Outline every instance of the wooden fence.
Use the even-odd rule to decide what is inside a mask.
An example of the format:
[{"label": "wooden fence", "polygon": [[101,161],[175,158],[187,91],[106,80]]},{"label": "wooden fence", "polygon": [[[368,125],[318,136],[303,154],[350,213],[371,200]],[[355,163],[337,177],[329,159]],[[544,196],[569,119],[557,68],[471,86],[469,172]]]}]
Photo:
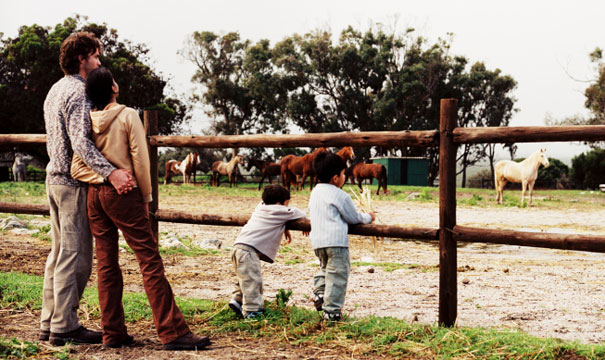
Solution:
[{"label": "wooden fence", "polygon": [[[410,228],[382,225],[355,225],[349,227],[349,234],[421,240],[439,240],[439,325],[454,326],[457,316],[457,242],[475,242],[597,252],[605,252],[605,236],[541,233],[489,229],[460,226],[456,225],[456,151],[459,144],[472,143],[554,142],[559,141],[605,141],[605,126],[512,127],[480,128],[457,128],[457,99],[442,99],[441,104],[440,129],[429,131],[374,132],[355,132],[289,135],[190,136],[157,136],[157,113],[145,112],[144,121],[149,141],[153,194],[153,202],[151,206],[153,231],[157,234],[157,222],[162,221],[208,225],[243,226],[249,218],[244,217],[162,210],[158,208],[158,155],[157,148],[161,146],[221,148],[240,147],[307,147],[330,146],[378,146],[391,147],[412,146],[427,147],[440,146],[439,173],[439,228]],[[49,215],[48,205],[37,205],[0,202],[0,212],[36,214]],[[45,143],[45,135],[12,135],[0,134],[0,144]],[[289,229],[310,231],[308,220],[298,220],[288,224]]]}]

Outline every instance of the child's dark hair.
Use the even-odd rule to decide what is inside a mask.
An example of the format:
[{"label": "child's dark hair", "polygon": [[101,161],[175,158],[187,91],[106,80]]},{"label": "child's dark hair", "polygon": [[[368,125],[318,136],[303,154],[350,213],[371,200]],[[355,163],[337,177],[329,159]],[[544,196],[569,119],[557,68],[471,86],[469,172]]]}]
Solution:
[{"label": "child's dark hair", "polygon": [[114,93],[113,89],[114,79],[110,71],[103,67],[99,67],[99,68],[92,70],[88,76],[86,82],[86,92],[96,109],[103,110],[111,100]]},{"label": "child's dark hair", "polygon": [[98,49],[101,54],[103,49],[103,47],[99,40],[91,32],[78,32],[70,35],[65,39],[61,45],[60,52],[60,58],[59,60],[61,68],[66,75],[71,75],[78,74],[80,65],[79,55],[85,59],[94,54]]},{"label": "child's dark hair", "polygon": [[269,205],[280,203],[283,204],[290,199],[290,193],[287,189],[280,185],[275,184],[265,186],[263,191],[262,198],[264,204]]},{"label": "child's dark hair", "polygon": [[313,163],[313,167],[316,174],[318,178],[320,183],[329,183],[331,179],[334,175],[340,175],[341,171],[346,168],[346,162],[339,156],[335,154],[328,152],[324,152],[319,154],[318,154]]}]

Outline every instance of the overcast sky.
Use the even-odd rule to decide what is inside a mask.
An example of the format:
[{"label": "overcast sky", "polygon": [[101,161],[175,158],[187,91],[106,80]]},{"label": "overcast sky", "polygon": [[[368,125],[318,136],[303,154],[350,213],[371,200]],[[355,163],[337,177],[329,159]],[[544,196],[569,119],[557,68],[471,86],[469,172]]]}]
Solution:
[{"label": "overcast sky", "polygon": [[[400,32],[409,27],[432,42],[453,32],[452,54],[463,55],[472,62],[483,61],[489,69],[500,69],[519,83],[515,93],[517,111],[510,126],[526,126],[543,125],[547,113],[556,118],[587,113],[584,107],[584,90],[595,73],[587,55],[596,47],[604,47],[602,18],[605,11],[605,1],[491,1],[487,0],[447,1],[428,0],[368,1],[336,1],[332,0],[280,1],[146,1],[136,0],[84,2],[62,1],[0,0],[0,32],[4,32],[4,38],[16,36],[19,26],[37,24],[51,27],[76,13],[88,16],[91,22],[104,23],[118,30],[119,38],[146,44],[151,50],[152,66],[166,76],[177,93],[189,94],[193,86],[189,83],[195,67],[178,56],[177,51],[183,48],[186,38],[195,31],[239,32],[242,38],[256,41],[267,38],[273,44],[294,33],[302,34],[318,28],[329,29],[336,35],[349,24],[365,31],[371,24],[380,23],[387,29],[396,25]],[[561,143],[544,144],[521,144],[518,155],[526,156],[540,146],[547,146],[549,155],[568,162],[572,156],[586,150],[584,146]],[[199,134],[199,123],[191,131]]]}]

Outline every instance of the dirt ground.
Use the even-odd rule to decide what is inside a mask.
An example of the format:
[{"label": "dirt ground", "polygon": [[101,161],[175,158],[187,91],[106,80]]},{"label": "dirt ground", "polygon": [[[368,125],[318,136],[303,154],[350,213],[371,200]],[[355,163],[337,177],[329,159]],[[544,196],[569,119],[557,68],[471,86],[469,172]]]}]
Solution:
[{"label": "dirt ground", "polygon": [[[541,337],[551,337],[588,343],[605,343],[605,281],[602,276],[605,271],[605,254],[480,244],[460,244],[458,250],[458,326],[516,329]],[[353,264],[344,311],[351,316],[390,316],[424,324],[436,324],[438,317],[438,248],[436,243],[387,239],[374,251],[369,238],[351,236],[351,260]],[[228,251],[236,238],[239,228],[160,223],[161,237],[174,235],[194,240],[217,239],[222,241],[223,247],[219,254],[191,257],[180,255],[164,255],[166,271],[177,296],[222,300],[229,299],[235,280]],[[605,218],[605,209],[578,211],[572,208],[554,211],[539,208],[483,208],[458,206],[456,223],[467,226],[559,233],[605,234],[601,220]],[[308,240],[300,232],[293,232],[293,243],[279,253],[275,264],[263,264],[265,298],[272,301],[279,289],[292,289],[291,303],[311,308],[312,278],[318,266]],[[251,349],[243,339],[211,335],[214,342],[212,349],[196,354],[204,358],[313,358],[355,356],[355,349],[347,349],[344,353],[334,349],[302,349],[280,343],[274,346],[269,340]],[[0,235],[0,271],[21,271],[42,276],[49,244],[38,239],[8,234]],[[438,227],[438,209],[435,203],[375,201],[374,205],[383,224],[407,226]],[[165,199],[160,204],[160,208],[197,211],[207,213],[249,215],[259,200],[241,197],[237,202],[217,196],[203,199]],[[195,353],[174,354],[157,351],[160,347],[150,322],[149,331],[134,336],[145,340],[137,345],[137,350],[107,350],[93,346],[88,348],[92,355],[107,358],[187,358]],[[0,316],[0,335],[32,340],[36,338],[38,314],[13,313],[9,316]],[[126,290],[143,292],[137,265],[133,255],[123,251],[121,258]],[[306,198],[294,196],[291,205],[306,209]],[[401,263],[395,271],[379,263]],[[39,225],[47,223],[47,219],[40,217],[31,221]],[[93,322],[89,327],[98,328]]]}]

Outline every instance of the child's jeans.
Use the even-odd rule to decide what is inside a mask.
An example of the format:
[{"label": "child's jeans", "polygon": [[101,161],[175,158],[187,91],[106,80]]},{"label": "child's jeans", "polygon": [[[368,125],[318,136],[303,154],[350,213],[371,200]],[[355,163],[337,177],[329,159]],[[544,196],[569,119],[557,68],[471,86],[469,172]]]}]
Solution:
[{"label": "child's jeans", "polygon": [[242,304],[244,313],[256,312],[264,309],[264,303],[262,293],[262,282],[260,258],[256,250],[252,247],[242,244],[237,244],[233,246],[232,254],[232,260],[238,280],[236,287],[232,294],[232,298]]},{"label": "child's jeans", "polygon": [[323,310],[327,312],[335,312],[340,311],[344,303],[350,268],[349,249],[346,247],[329,247],[314,250],[316,255],[320,261],[320,268],[314,277],[314,294],[319,295],[323,295]]}]

